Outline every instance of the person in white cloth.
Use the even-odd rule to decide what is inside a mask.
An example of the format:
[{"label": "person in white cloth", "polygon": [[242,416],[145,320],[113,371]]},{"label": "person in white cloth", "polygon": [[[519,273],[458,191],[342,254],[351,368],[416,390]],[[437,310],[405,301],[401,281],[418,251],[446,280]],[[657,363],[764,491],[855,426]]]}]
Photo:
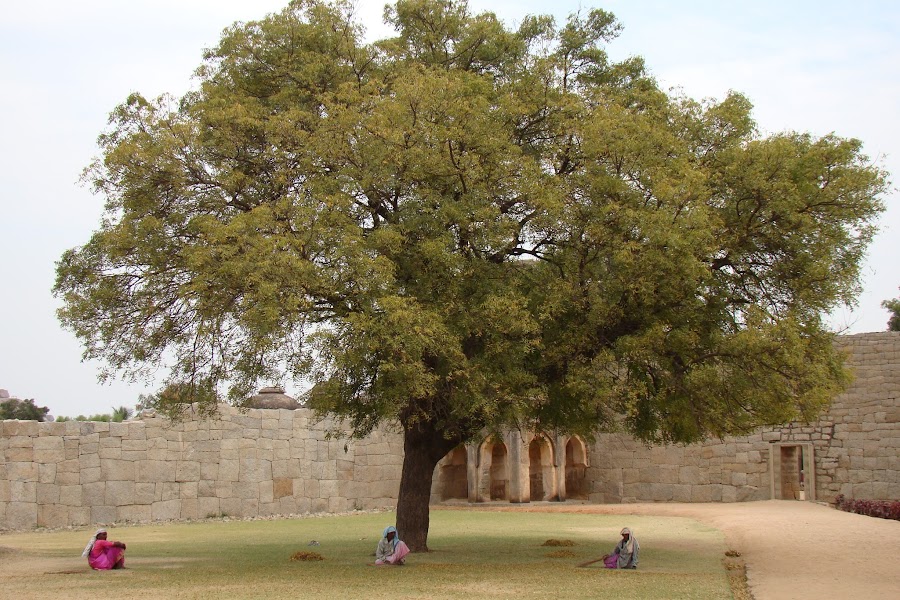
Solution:
[{"label": "person in white cloth", "polygon": [[630,569],[636,569],[638,564],[639,544],[630,529],[626,527],[621,530],[622,540],[615,547],[612,554],[604,555],[603,560],[606,568]]},{"label": "person in white cloth", "polygon": [[400,540],[395,526],[388,526],[383,532],[383,537],[379,542],[376,549],[376,565],[403,565],[405,557],[410,551],[407,545]]}]

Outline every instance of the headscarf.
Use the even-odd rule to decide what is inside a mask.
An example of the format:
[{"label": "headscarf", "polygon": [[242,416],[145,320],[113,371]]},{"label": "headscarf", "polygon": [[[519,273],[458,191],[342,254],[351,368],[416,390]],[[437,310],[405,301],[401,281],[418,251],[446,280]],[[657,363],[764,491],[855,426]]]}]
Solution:
[{"label": "headscarf", "polygon": [[383,534],[383,538],[387,539],[389,532],[394,532],[395,536],[392,541],[393,546],[395,549],[400,541],[399,536],[397,529],[393,526],[389,526],[384,529]]},{"label": "headscarf", "polygon": [[622,552],[629,554],[633,554],[636,546],[639,548],[639,546],[631,531],[627,526],[621,530],[620,535],[624,536],[626,533],[629,536],[627,542],[623,539],[621,543],[622,545]]},{"label": "headscarf", "polygon": [[85,548],[82,554],[82,557],[88,557],[99,535],[108,532],[104,529],[100,527],[91,538]]}]

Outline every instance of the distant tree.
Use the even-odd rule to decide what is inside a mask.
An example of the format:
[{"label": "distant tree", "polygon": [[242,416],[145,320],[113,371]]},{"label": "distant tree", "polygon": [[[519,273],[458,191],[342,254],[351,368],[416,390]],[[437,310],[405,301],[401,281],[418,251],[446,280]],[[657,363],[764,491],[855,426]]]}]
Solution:
[{"label": "distant tree", "polygon": [[122,422],[130,418],[133,414],[133,410],[127,407],[123,406],[118,407],[113,409],[111,416],[111,421],[116,422]]},{"label": "distant tree", "polygon": [[130,418],[133,414],[133,410],[125,406],[121,406],[117,408],[113,408],[112,412],[92,415],[91,416],[79,415],[75,417],[60,416],[56,418],[56,422],[79,421],[110,422],[122,422]]},{"label": "distant tree", "polygon": [[37,407],[33,399],[20,400],[15,398],[11,398],[0,401],[0,419],[21,420],[28,420],[43,421],[49,413],[49,407]]},{"label": "distant tree", "polygon": [[900,331],[900,298],[889,300],[882,301],[882,307],[883,307],[892,313],[887,324],[889,331]]},{"label": "distant tree", "polygon": [[861,153],[861,141],[791,132],[762,137],[755,128],[749,100],[738,94],[706,103],[664,93],[637,57],[613,63],[604,49],[621,28],[610,13],[592,9],[558,25],[549,17],[528,17],[512,30],[491,13],[472,15],[463,0],[400,0],[384,11],[395,37],[366,45],[349,3],[296,0],[280,13],[229,28],[199,69],[199,86],[180,100],[133,95],[113,111],[89,177],[108,212],[90,240],[60,257],[54,291],[63,300],[59,318],[83,342],[86,358],[104,360],[107,374],[140,374],[169,363],[172,387],[154,401],[216,406],[219,391],[234,403],[247,399],[260,380],[313,379],[308,406],[343,419],[362,437],[384,422],[399,427],[405,438],[396,523],[411,549],[426,550],[431,482],[437,461],[459,444],[506,426],[586,434],[621,428],[650,443],[688,442],[815,415],[848,381],[822,313],[856,298],[861,259],[875,231],[887,176]]}]

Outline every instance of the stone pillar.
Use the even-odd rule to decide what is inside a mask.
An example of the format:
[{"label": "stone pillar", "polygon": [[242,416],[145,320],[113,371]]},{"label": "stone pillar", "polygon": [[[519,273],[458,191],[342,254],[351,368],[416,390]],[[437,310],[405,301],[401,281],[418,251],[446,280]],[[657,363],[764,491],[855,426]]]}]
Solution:
[{"label": "stone pillar", "polygon": [[509,502],[514,503],[530,502],[528,449],[526,441],[518,430],[513,430],[504,435],[509,453]]}]

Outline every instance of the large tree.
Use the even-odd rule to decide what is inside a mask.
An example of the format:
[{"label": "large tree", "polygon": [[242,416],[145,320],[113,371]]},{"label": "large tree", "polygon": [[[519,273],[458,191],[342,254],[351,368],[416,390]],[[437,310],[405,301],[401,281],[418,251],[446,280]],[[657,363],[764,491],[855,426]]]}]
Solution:
[{"label": "large tree", "polygon": [[489,13],[472,15],[464,1],[400,0],[384,12],[397,37],[366,45],[348,4],[300,0],[261,21],[233,25],[198,69],[199,87],[180,99],[131,96],[114,111],[88,178],[106,199],[106,217],[88,243],[61,256],[55,292],[65,301],[59,317],[85,343],[85,358],[105,360],[109,372],[139,376],[145,369],[167,364],[179,399],[246,398],[259,383],[290,377],[314,380],[308,401],[319,411],[344,418],[361,437],[382,423],[397,423],[406,440],[396,524],[412,549],[426,548],[430,486],[435,464],[459,443],[507,426],[584,433],[620,429],[652,443],[688,442],[814,415],[846,381],[842,364],[820,315],[857,293],[860,259],[873,234],[886,175],[869,163],[856,140],[791,133],[760,137],[741,94],[703,103],[661,92],[639,58],[611,63],[604,49],[620,29],[612,14],[599,10],[574,15],[562,26],[547,17],[528,17],[513,31]]}]

